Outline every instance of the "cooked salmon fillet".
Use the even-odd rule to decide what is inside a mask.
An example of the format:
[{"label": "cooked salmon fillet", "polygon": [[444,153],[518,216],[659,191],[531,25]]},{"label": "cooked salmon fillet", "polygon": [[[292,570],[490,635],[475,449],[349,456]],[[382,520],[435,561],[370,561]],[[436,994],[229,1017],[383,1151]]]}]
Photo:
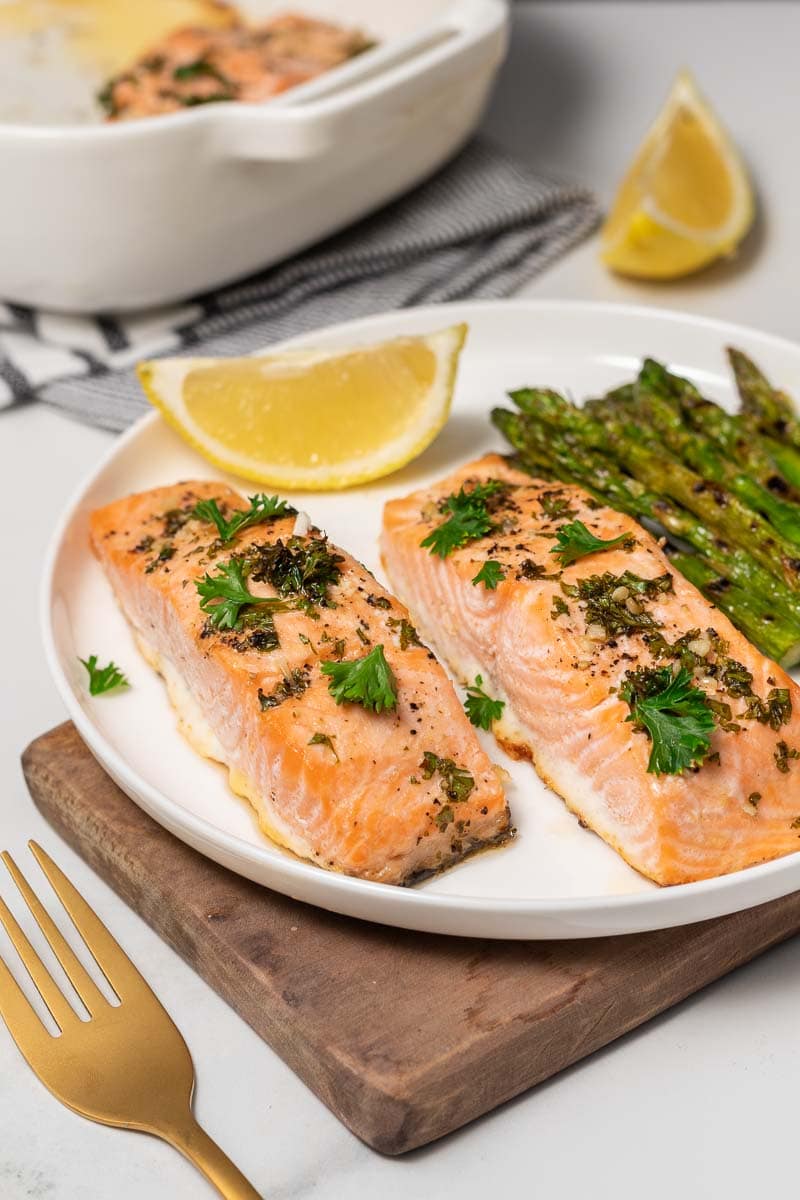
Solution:
[{"label": "cooked salmon fillet", "polygon": [[[335,547],[293,510],[240,531],[229,544],[221,545],[214,524],[195,515],[197,501],[214,499],[227,518],[248,506],[237,493],[220,483],[196,482],[160,488],[121,499],[91,514],[90,540],[145,656],[164,677],[184,733],[200,752],[228,766],[232,788],[252,803],[264,833],[296,854],[326,868],[385,883],[404,884],[456,862],[478,848],[503,841],[509,835],[509,815],[499,776],[481,747],[444,670],[418,638],[403,607],[355,559]],[[336,703],[322,664],[357,661],[380,645],[395,676],[396,709],[373,712],[357,702]],[[196,582],[234,560],[242,565],[251,596],[283,598],[279,612],[245,604],[233,629],[217,628],[211,618],[215,606],[203,610]]]},{"label": "cooked salmon fillet", "polygon": [[[385,505],[381,552],[391,585],[409,608],[421,632],[462,681],[481,674],[485,691],[506,704],[493,728],[498,741],[514,757],[530,759],[544,779],[579,817],[643,874],[661,884],[675,884],[720,875],[800,849],[800,690],[781,668],[761,655],[670,563],[653,537],[631,518],[599,505],[579,487],[536,481],[510,467],[502,457],[491,455],[465,466],[436,485]],[[680,669],[679,663],[693,673],[693,681],[717,707],[709,757],[677,774],[649,773],[650,733],[630,721],[631,708],[618,690],[639,670]],[[419,544],[443,521],[444,498],[491,480],[507,485],[489,501],[493,530],[441,559]],[[630,535],[621,545],[588,555],[561,569],[553,551],[557,530],[576,518],[601,540]],[[644,615],[645,628],[609,635],[587,599],[592,575],[610,603]],[[505,576],[493,590],[472,581],[486,560],[498,562]],[[651,596],[625,587],[625,571],[643,580]]]},{"label": "cooked salmon fillet", "polygon": [[255,27],[236,22],[230,27],[185,27],[172,32],[125,71],[109,81],[99,97],[111,121],[158,115],[213,102],[236,100],[246,102],[260,102],[307,81],[369,48],[373,44],[359,32],[289,12]]}]

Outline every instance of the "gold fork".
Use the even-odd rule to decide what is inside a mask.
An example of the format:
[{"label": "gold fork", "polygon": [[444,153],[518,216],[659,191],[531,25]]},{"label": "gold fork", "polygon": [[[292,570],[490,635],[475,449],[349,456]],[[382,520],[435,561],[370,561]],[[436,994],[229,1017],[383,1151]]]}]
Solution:
[{"label": "gold fork", "polygon": [[181,1034],[148,985],[98,917],[50,857],[33,841],[29,847],[120,1002],[117,1006],[108,1001],[70,947],[7,851],[0,856],[90,1017],[82,1021],[68,1001],[1,897],[0,919],[61,1034],[51,1036],[0,956],[0,1012],[17,1046],[37,1076],[62,1103],[95,1122],[154,1134],[180,1150],[228,1200],[261,1200],[257,1192],[195,1120],[190,1106],[194,1083],[193,1061]]}]

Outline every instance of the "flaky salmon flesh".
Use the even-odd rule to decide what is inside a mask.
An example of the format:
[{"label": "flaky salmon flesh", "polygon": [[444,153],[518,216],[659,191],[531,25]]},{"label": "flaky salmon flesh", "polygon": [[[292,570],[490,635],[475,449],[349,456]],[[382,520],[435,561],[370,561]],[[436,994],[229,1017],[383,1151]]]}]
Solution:
[{"label": "flaky salmon flesh", "polygon": [[[145,657],[164,677],[183,732],[198,751],[228,767],[232,789],[249,800],[266,835],[299,856],[328,869],[383,883],[405,884],[456,862],[475,850],[504,841],[510,832],[508,809],[498,774],[480,745],[443,668],[420,641],[404,607],[356,561],[292,511],[247,527],[223,544],[212,521],[194,514],[198,501],[214,499],[226,519],[248,506],[237,493],[219,482],[189,482],[128,496],[91,514],[90,540]],[[379,712],[350,701],[337,703],[322,665],[360,660],[380,646],[395,680],[396,706]],[[281,598],[276,610],[245,604],[233,628],[219,628],[213,620],[214,604],[203,609],[197,582],[236,561],[251,596]]]},{"label": "flaky salmon flesh", "polygon": [[[800,692],[783,670],[756,650],[669,562],[656,540],[630,517],[601,506],[579,487],[531,480],[494,454],[466,465],[436,485],[385,505],[381,552],[390,584],[408,607],[420,631],[461,680],[471,682],[479,672],[486,692],[506,704],[493,729],[498,742],[514,757],[531,759],[544,780],[580,818],[644,875],[660,884],[678,884],[724,874],[800,849]],[[716,720],[708,756],[675,775],[648,772],[652,744],[648,732],[630,721],[631,708],[619,691],[638,669],[670,667],[674,675],[688,658],[695,686],[713,703]],[[419,544],[443,521],[442,504],[447,497],[493,479],[505,484],[490,500],[492,531],[441,558]],[[581,558],[562,569],[553,551],[558,529],[578,519],[599,539],[628,535],[621,545]],[[610,576],[599,581],[610,603],[645,616],[642,629],[608,635],[586,597],[591,576]],[[504,576],[494,590],[472,581],[487,559],[499,563]],[[652,582],[642,593],[625,586],[624,572]]]}]

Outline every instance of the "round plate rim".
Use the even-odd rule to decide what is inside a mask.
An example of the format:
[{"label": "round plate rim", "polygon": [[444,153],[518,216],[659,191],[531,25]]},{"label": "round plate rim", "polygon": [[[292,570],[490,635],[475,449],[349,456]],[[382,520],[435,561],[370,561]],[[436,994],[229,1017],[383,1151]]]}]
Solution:
[{"label": "round plate rim", "polygon": [[[90,751],[127,795],[156,821],[204,855],[269,888],[341,914],[403,928],[461,936],[507,939],[588,937],[618,935],[672,927],[730,914],[786,895],[800,887],[800,854],[789,855],[723,876],[642,893],[535,898],[488,898],[405,889],[329,872],[298,859],[266,860],[261,849],[199,817],[138,775],[100,732],[79,703],[61,666],[51,614],[57,563],[65,537],[86,493],[117,456],[163,418],[155,411],[143,415],[112,444],[75,488],[51,536],[46,551],[39,595],[40,621],[46,661],[67,712]],[[322,327],[260,349],[253,353],[312,342],[314,338],[345,335],[352,329],[355,337],[373,329],[414,318],[470,320],[464,312],[481,313],[507,309],[639,317],[702,327],[717,333],[723,345],[732,338],[754,339],[800,356],[800,343],[754,327],[665,307],[599,301],[522,299],[463,301],[387,311]],[[361,910],[373,899],[376,910],[367,918]],[[268,884],[256,869],[266,866],[272,878]]]}]

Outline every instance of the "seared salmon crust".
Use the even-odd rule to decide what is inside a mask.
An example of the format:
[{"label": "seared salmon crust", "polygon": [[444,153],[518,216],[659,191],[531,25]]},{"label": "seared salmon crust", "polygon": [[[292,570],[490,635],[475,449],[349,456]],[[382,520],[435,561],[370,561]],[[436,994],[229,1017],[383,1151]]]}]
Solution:
[{"label": "seared salmon crust", "polygon": [[[264,833],[293,852],[325,868],[376,881],[404,885],[458,861],[475,850],[504,841],[510,834],[509,813],[497,772],[482,749],[446,673],[412,628],[405,608],[356,561],[292,511],[241,530],[229,543],[222,543],[213,524],[195,515],[197,501],[214,499],[227,517],[247,507],[238,493],[218,482],[189,482],[126,497],[91,514],[91,542],[146,658],[164,676],[184,733],[200,752],[228,766],[232,788],[252,803]],[[246,605],[233,629],[218,628],[211,618],[214,608],[201,608],[197,582],[235,559],[242,563],[251,596],[279,598],[264,564],[275,562],[276,546],[290,565],[277,612]],[[396,685],[397,707],[379,713],[352,702],[337,704],[322,665],[359,660],[381,645]]]},{"label": "seared salmon crust", "polygon": [[[533,480],[494,454],[465,466],[437,484],[385,505],[382,556],[391,585],[409,608],[421,632],[461,680],[470,682],[480,672],[486,691],[506,704],[493,729],[498,740],[513,756],[530,758],[543,778],[587,824],[643,874],[663,885],[689,882],[727,873],[800,849],[800,690],[781,668],[758,652],[671,564],[656,540],[631,518],[601,505],[579,487]],[[715,721],[708,757],[676,775],[648,772],[652,743],[647,732],[630,721],[631,708],[619,691],[639,669],[679,669],[688,661],[695,685],[713,706]],[[490,480],[503,482],[491,501],[492,530],[441,558],[419,544],[442,523],[444,499]],[[624,537],[621,543],[561,567],[553,551],[559,529],[577,519],[602,540]],[[503,576],[494,589],[474,580],[486,560],[497,563]],[[638,612],[640,628],[609,630],[599,623],[615,608],[621,624],[637,625],[624,615]],[[606,614],[589,604],[590,577],[606,596]],[[626,588],[625,572],[645,583]]]}]

